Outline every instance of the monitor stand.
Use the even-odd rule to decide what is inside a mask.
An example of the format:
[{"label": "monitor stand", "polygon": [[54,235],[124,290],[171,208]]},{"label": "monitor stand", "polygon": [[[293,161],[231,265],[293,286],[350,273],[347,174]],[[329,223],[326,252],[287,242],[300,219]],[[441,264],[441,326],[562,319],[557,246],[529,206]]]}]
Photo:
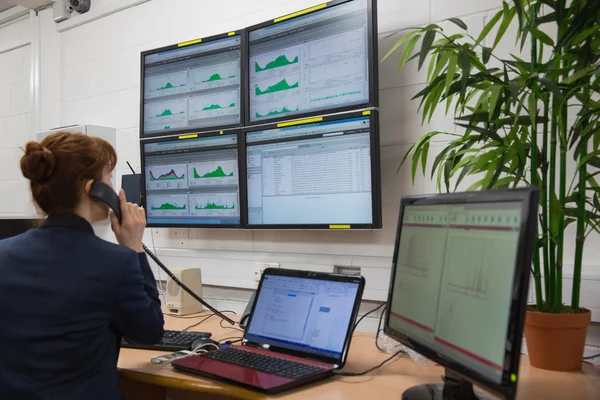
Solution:
[{"label": "monitor stand", "polygon": [[406,390],[402,395],[402,400],[485,400],[487,398],[479,393],[474,392],[472,383],[465,380],[451,370],[445,369],[444,384],[428,384],[412,387]]}]

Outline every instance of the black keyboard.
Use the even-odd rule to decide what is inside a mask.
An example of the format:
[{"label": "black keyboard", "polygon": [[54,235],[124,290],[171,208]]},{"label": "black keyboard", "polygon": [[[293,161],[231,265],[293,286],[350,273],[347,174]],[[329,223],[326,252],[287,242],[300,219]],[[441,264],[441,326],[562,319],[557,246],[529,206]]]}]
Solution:
[{"label": "black keyboard", "polygon": [[154,350],[176,351],[185,350],[191,350],[192,344],[195,340],[202,338],[210,338],[211,333],[203,332],[175,331],[177,330],[165,330],[163,338],[160,343],[153,345],[145,345],[128,342],[124,337],[122,340],[121,347],[126,348],[130,348]]},{"label": "black keyboard", "polygon": [[296,380],[314,374],[325,371],[323,368],[279,358],[251,352],[230,347],[225,349],[206,353],[202,356],[204,357],[253,369],[263,372]]}]

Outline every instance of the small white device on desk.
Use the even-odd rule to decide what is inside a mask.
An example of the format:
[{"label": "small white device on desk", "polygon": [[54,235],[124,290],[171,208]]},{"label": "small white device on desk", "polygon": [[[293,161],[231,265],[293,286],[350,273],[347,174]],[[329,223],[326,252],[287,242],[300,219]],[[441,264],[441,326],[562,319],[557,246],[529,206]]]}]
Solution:
[{"label": "small white device on desk", "polygon": [[[186,292],[173,280],[169,279],[167,282],[167,291],[166,302],[168,313],[174,315],[186,315],[193,314],[203,311],[203,306],[190,295]],[[183,268],[172,268],[171,271],[178,279],[186,285],[196,294],[202,298],[202,286],[201,269],[197,268],[181,269]]]}]

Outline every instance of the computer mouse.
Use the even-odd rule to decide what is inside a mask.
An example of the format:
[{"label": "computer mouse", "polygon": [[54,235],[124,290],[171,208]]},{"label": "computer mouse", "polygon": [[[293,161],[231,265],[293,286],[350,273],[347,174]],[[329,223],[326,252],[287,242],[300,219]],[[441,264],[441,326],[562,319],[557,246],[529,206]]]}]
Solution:
[{"label": "computer mouse", "polygon": [[200,348],[208,351],[209,350],[213,350],[218,349],[219,344],[218,342],[207,337],[203,338],[199,338],[192,342],[191,349],[192,351],[197,349]]}]

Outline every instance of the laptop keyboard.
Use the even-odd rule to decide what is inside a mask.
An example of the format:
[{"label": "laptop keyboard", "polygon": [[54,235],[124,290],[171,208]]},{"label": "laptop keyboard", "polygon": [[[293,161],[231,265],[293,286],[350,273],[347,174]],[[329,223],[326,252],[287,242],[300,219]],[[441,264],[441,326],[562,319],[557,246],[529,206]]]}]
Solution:
[{"label": "laptop keyboard", "polygon": [[237,349],[232,347],[204,354],[203,357],[245,367],[257,370],[263,372],[291,379],[298,379],[324,371],[323,368],[279,358]]}]

